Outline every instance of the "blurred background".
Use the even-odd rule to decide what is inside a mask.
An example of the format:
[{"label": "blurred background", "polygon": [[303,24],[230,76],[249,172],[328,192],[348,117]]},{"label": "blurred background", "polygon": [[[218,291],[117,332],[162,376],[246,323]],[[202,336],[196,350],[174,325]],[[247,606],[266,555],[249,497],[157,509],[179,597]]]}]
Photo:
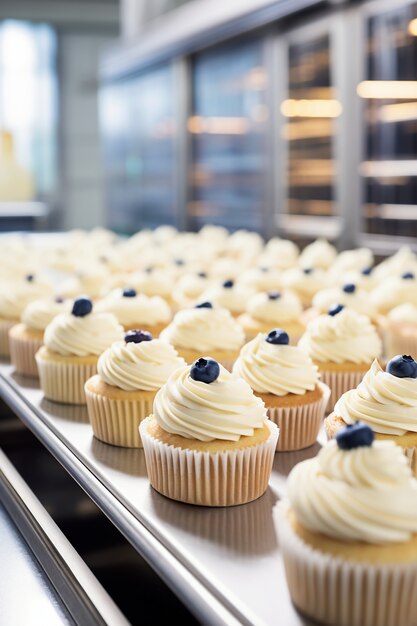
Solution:
[{"label": "blurred background", "polygon": [[378,254],[393,253],[401,243],[417,244],[417,3],[410,0],[226,0],[2,0],[0,7],[0,230],[24,229],[47,230],[108,226],[125,235],[163,222],[194,230],[207,223],[257,230],[266,237],[279,233],[302,243],[322,235],[342,246],[367,245]]}]

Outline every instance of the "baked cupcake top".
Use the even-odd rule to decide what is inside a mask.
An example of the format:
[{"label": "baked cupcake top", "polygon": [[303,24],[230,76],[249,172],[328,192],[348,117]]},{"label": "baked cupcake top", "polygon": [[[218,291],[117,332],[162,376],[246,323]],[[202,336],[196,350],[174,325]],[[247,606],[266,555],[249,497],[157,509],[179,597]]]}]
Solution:
[{"label": "baked cupcake top", "polygon": [[417,326],[417,304],[406,303],[393,308],[389,313],[387,317],[391,321],[395,323],[408,325]]},{"label": "baked cupcake top", "polygon": [[407,460],[401,448],[392,441],[373,441],[373,429],[359,422],[338,432],[337,439],[329,442],[321,449],[317,457],[299,463],[290,473],[287,484],[289,501],[301,525],[310,530],[341,541],[363,541],[371,544],[405,542],[417,531],[417,482],[413,477]]},{"label": "baked cupcake top", "polygon": [[210,302],[204,302],[191,309],[185,309],[177,313],[171,323],[162,331],[160,338],[170,343],[176,347],[199,351],[222,350],[238,350],[244,342],[245,336],[243,330],[235,320],[227,309],[219,308],[213,308]]},{"label": "baked cupcake top", "polygon": [[35,300],[29,303],[24,310],[21,317],[21,321],[29,328],[36,330],[44,331],[47,326],[53,319],[53,318],[62,313],[66,313],[70,311],[72,304],[70,300],[65,300],[59,296],[52,298],[44,298]]},{"label": "baked cupcake top", "polygon": [[5,319],[20,320],[23,311],[28,304],[33,300],[48,296],[52,293],[52,287],[50,283],[34,274],[28,274],[23,279],[3,284],[0,290],[0,317]]},{"label": "baked cupcake top", "polygon": [[276,329],[265,335],[261,333],[242,348],[240,354],[233,367],[233,373],[246,380],[255,392],[273,394],[277,396],[284,396],[291,394],[303,395],[308,391],[312,391],[316,386],[319,380],[318,367],[314,365],[310,357],[299,347],[288,345],[289,339],[288,334],[280,329]]},{"label": "baked cupcake top", "polygon": [[227,309],[232,313],[236,314],[241,313],[245,310],[248,299],[253,293],[253,289],[243,284],[239,284],[232,279],[227,279],[220,284],[212,286],[202,294],[201,299],[212,302],[215,306]]},{"label": "baked cupcake top", "polygon": [[284,325],[286,322],[298,321],[303,309],[299,298],[293,293],[289,291],[271,291],[258,293],[252,296],[247,303],[247,312],[252,318],[261,322]]},{"label": "baked cupcake top", "polygon": [[132,330],[127,332],[123,341],[117,341],[104,351],[99,358],[97,367],[100,378],[109,385],[128,391],[144,390],[149,391],[160,389],[174,370],[179,367],[185,365],[185,362],[171,345],[158,339],[153,339],[149,332],[138,330]]},{"label": "baked cupcake top", "polygon": [[44,343],[48,349],[64,356],[78,356],[99,355],[114,342],[122,339],[124,335],[123,328],[118,322],[115,316],[109,313],[97,313],[93,311],[91,299],[82,296],[74,301],[71,313],[66,313],[56,316],[45,329],[44,338]]},{"label": "baked cupcake top", "polygon": [[282,277],[282,282],[283,286],[301,293],[307,296],[311,297],[326,286],[327,282],[326,275],[324,271],[318,268],[314,268],[310,266],[306,266],[302,268],[293,268],[284,273]]},{"label": "baked cupcake top", "polygon": [[380,313],[387,313],[393,308],[401,304],[410,303],[417,305],[417,274],[410,271],[406,271],[401,276],[389,277],[384,280],[372,291],[370,296],[373,304]]},{"label": "baked cupcake top", "polygon": [[161,323],[168,323],[171,318],[171,313],[169,305],[160,296],[147,296],[143,294],[138,294],[134,288],[125,288],[123,289],[115,289],[95,305],[95,312],[106,312],[114,314],[118,321],[124,325],[140,324],[145,325],[151,325]]},{"label": "baked cupcake top", "polygon": [[353,283],[348,283],[338,287],[333,287],[324,289],[315,294],[312,301],[312,307],[322,313],[327,312],[330,307],[335,303],[339,303],[371,318],[375,318],[377,314],[377,310],[371,301],[369,295],[366,291],[359,288]]},{"label": "baked cupcake top", "polygon": [[241,436],[252,436],[255,429],[263,426],[267,417],[263,401],[254,395],[251,388],[244,380],[233,375],[215,361],[209,357],[199,358],[192,366],[180,367],[173,372],[166,383],[158,392],[155,398],[153,410],[155,418],[161,428],[170,433],[206,442],[217,439],[233,441],[238,441]]},{"label": "baked cupcake top", "polygon": [[330,267],[337,255],[337,249],[325,239],[317,239],[316,241],[306,246],[300,255],[299,260],[300,267],[310,267],[326,269]]},{"label": "baked cupcake top", "polygon": [[381,354],[382,344],[375,328],[369,318],[339,304],[330,308],[328,314],[320,316],[310,321],[304,334],[301,338],[298,345],[310,355],[314,362],[330,363],[370,363]]},{"label": "baked cupcake top", "polygon": [[334,407],[334,413],[342,418],[349,425],[359,419],[370,425],[376,433],[392,435],[401,435],[408,431],[417,432],[417,363],[408,355],[402,356],[398,355],[389,361],[384,371],[376,360],[372,363],[371,367],[357,388],[343,394]]}]

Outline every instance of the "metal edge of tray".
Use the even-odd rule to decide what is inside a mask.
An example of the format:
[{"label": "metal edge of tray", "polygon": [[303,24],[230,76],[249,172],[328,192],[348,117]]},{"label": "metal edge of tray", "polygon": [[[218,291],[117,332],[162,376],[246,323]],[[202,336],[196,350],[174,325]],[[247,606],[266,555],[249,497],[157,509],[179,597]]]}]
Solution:
[{"label": "metal edge of tray", "polygon": [[232,604],[226,604],[225,598],[216,596],[214,589],[210,589],[175,556],[163,542],[159,539],[120,502],[93,472],[76,455],[43,420],[41,414],[35,410],[20,392],[16,386],[11,384],[4,375],[0,373],[0,396],[74,479],[123,535],[197,618],[202,620],[205,625],[223,626],[238,626],[249,623],[244,615]]}]

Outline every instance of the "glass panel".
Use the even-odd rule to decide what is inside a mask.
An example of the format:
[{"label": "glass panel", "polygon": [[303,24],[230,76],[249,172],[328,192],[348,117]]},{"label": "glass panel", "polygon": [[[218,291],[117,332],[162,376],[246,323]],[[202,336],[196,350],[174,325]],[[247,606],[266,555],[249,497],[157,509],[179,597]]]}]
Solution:
[{"label": "glass panel", "polygon": [[336,213],[334,197],[335,165],[333,150],[334,120],[341,114],[341,106],[336,97],[332,82],[330,63],[330,40],[328,34],[310,38],[302,37],[300,42],[289,45],[289,86],[288,99],[281,104],[281,111],[286,119],[282,132],[288,144],[288,198],[287,209],[289,214],[304,215],[331,215]]},{"label": "glass panel", "polygon": [[193,114],[187,123],[192,139],[193,164],[191,173],[192,199],[188,206],[188,213],[192,227],[198,228],[209,222],[221,224],[231,229],[244,228],[259,230],[264,229],[266,149],[265,141],[268,112],[265,101],[266,73],[263,63],[263,47],[261,42],[254,41],[248,43],[224,47],[196,56],[193,68]]},{"label": "glass panel", "polygon": [[364,226],[367,233],[379,235],[399,235],[417,238],[417,18],[417,3],[372,17],[367,21],[367,60],[365,81],[358,85],[358,94],[363,100],[366,125],[365,161],[360,165],[364,184],[365,203],[364,208]]},{"label": "glass panel", "polygon": [[102,89],[100,103],[107,176],[106,177],[109,212],[109,226],[121,232],[131,233],[141,227],[153,227],[161,223],[175,224],[177,220],[176,140],[175,101],[175,87],[172,66],[164,66],[123,82],[107,85]]}]

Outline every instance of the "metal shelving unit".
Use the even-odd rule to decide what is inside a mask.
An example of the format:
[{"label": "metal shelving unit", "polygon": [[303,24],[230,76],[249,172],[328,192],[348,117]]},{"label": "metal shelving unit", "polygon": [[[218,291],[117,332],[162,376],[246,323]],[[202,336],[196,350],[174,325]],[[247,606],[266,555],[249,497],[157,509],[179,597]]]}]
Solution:
[{"label": "metal shelving unit", "polygon": [[229,508],[208,508],[191,506],[168,500],[153,490],[147,479],[143,451],[109,446],[93,438],[85,407],[55,404],[44,399],[37,382],[14,375],[12,366],[3,362],[0,366],[0,396],[57,459],[119,530],[197,617],[205,624],[236,626],[240,625],[269,626],[278,620],[287,626],[302,626],[310,623],[297,613],[290,601],[278,542],[273,510],[276,503],[285,493],[286,476],[296,462],[317,454],[320,443],[302,452],[277,454],[269,489],[263,497],[251,504]]}]

